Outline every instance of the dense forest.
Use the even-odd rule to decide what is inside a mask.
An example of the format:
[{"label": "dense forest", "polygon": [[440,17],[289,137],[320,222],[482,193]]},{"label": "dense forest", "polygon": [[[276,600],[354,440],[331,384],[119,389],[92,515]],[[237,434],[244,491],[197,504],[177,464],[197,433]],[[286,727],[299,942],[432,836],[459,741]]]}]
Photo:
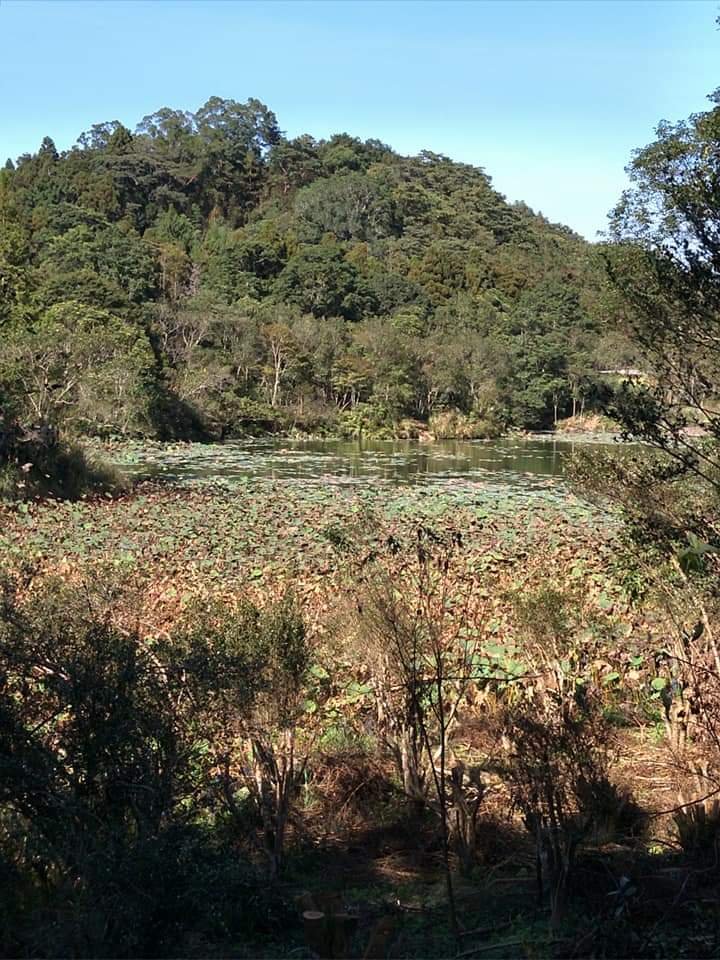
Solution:
[{"label": "dense forest", "polygon": [[340,134],[326,140],[284,137],[272,112],[256,99],[244,103],[213,97],[194,113],[164,108],[142,120],[133,133],[118,122],[96,124],[62,155],[48,136],[35,154],[8,161],[0,176],[0,314],[4,345],[0,367],[0,399],[5,417],[26,424],[50,423],[76,435],[223,438],[295,428],[308,433],[415,435],[430,422],[435,436],[489,437],[511,428],[547,428],[559,419],[595,406],[608,387],[600,371],[632,365],[632,351],[618,330],[618,313],[593,245],[521,204],[505,202],[483,170],[428,152],[405,158],[381,142]]}]

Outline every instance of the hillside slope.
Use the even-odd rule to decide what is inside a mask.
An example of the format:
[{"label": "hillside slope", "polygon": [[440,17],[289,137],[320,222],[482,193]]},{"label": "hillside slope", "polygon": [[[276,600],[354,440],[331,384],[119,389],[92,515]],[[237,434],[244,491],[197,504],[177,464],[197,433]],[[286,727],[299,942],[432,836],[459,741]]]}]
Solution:
[{"label": "hillside slope", "polygon": [[0,378],[3,410],[22,421],[57,423],[76,433],[222,437],[295,425],[314,431],[396,430],[403,418],[451,422],[470,435],[488,435],[511,426],[539,428],[593,403],[603,382],[597,371],[624,360],[622,341],[611,330],[603,278],[590,245],[571,231],[501,197],[483,170],[427,152],[404,158],[383,143],[340,134],[321,142],[307,136],[287,140],[270,110],[255,99],[242,103],[213,97],[195,113],[165,109],[143,119],[133,134],[117,122],[97,124],[62,155],[47,137],[36,154],[9,161],[0,175],[0,319],[5,329]]}]

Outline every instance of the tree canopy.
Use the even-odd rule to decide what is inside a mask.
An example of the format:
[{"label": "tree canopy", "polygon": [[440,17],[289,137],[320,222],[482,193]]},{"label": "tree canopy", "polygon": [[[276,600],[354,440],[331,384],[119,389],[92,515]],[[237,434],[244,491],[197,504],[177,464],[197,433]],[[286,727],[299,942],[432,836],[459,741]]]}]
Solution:
[{"label": "tree canopy", "polygon": [[[116,396],[118,368],[126,365],[122,400],[92,411],[69,391],[63,422],[84,431],[181,437],[189,430],[214,437],[244,430],[244,409],[272,408],[276,423],[394,429],[403,418],[426,420],[449,406],[476,420],[479,431],[542,427],[595,401],[605,364],[602,345],[610,327],[603,269],[590,243],[520,204],[508,204],[482,169],[425,151],[414,157],[403,157],[378,140],[363,141],[342,132],[326,140],[284,137],[273,111],[253,98],[243,103],[213,96],[194,113],[165,107],[142,119],[133,132],[117,121],[97,123],[64,153],[47,136],[35,154],[26,154],[0,172],[0,318],[13,344],[53,351],[59,315],[73,319],[66,350],[86,356],[81,344],[90,328],[120,352],[112,364],[94,364],[95,398]],[[0,388],[7,409],[21,407],[17,364],[5,363]],[[281,328],[284,362],[278,363],[276,331]]]}]

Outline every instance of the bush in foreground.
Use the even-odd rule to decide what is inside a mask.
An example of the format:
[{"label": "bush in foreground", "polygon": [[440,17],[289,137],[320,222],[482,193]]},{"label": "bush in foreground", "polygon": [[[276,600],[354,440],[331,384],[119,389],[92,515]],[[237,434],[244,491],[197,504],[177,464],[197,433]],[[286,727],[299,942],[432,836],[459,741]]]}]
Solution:
[{"label": "bush in foreground", "polygon": [[[296,697],[304,672],[304,626],[288,601],[261,611],[249,603],[188,612],[186,621],[165,638],[142,637],[127,615],[134,598],[102,570],[97,578],[73,586],[52,578],[3,580],[0,601],[0,894],[4,913],[0,946],[2,955],[164,956],[196,946],[234,942],[262,926],[271,894],[252,849],[267,847],[267,831],[280,835],[295,786],[275,735],[286,745]],[[271,772],[280,766],[285,774],[276,804]],[[282,852],[276,839],[270,850],[276,868]]]}]

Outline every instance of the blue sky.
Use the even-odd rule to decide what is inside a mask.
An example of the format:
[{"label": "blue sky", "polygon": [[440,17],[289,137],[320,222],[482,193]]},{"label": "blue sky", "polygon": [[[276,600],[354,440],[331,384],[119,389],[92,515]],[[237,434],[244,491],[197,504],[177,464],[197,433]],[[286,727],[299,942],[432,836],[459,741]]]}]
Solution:
[{"label": "blue sky", "polygon": [[35,150],[46,133],[63,150],[94,122],[117,119],[130,126],[162,106],[196,110],[211,94],[241,100],[254,95],[276,112],[281,128],[292,136],[306,131],[320,138],[341,131],[381,139],[405,154],[427,148],[485,168],[500,191],[593,238],[625,184],[623,169],[633,149],[648,142],[659,119],[677,120],[706,107],[706,95],[720,85],[720,3],[710,0],[591,0],[474,2],[389,0],[223,2],[186,0],[0,0],[0,159]]}]

